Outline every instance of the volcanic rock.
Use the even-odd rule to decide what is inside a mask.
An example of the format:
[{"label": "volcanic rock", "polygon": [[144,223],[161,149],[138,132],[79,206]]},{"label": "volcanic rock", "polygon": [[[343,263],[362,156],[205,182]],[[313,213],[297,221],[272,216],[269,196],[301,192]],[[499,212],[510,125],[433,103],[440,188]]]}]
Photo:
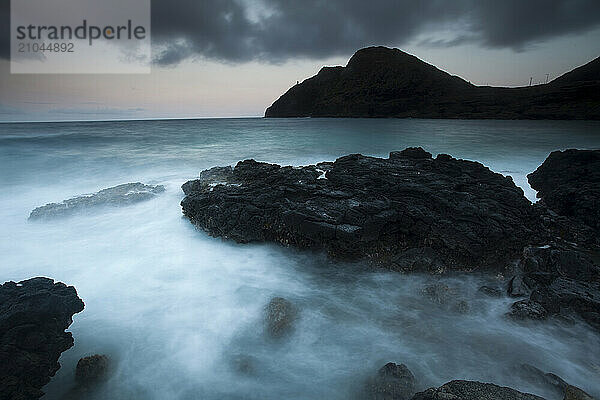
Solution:
[{"label": "volcanic rock", "polygon": [[248,160],[240,162],[232,169],[228,167],[204,171],[198,179],[182,185],[186,196],[181,203],[184,215],[193,223],[210,234],[242,242],[273,242],[305,249],[324,249],[332,258],[342,260],[368,260],[377,265],[395,270],[440,273],[449,270],[504,269],[510,260],[517,259],[525,245],[540,242],[539,220],[530,203],[511,179],[491,171],[480,163],[455,159],[447,155],[439,155],[435,158],[421,148],[410,148],[400,152],[392,152],[387,159],[371,157],[355,154],[339,158],[333,163],[324,163],[302,167],[287,167]]},{"label": "volcanic rock", "polygon": [[552,152],[537,170],[527,176],[532,187],[538,191],[537,195],[548,208],[560,215],[582,223],[592,228],[596,234],[596,243],[600,245],[600,150],[582,150],[569,149],[569,150]]},{"label": "volcanic rock", "polygon": [[60,368],[58,360],[62,352],[73,346],[73,338],[70,332],[65,332],[72,322],[72,316],[84,309],[84,304],[78,296],[74,287],[55,282],[51,279],[38,277],[16,283],[8,282],[0,286],[0,400],[20,400],[39,399],[44,393],[40,390]]},{"label": "volcanic rock", "polygon": [[[560,248],[556,246],[538,247],[528,246],[524,251],[519,263],[518,269],[522,272],[511,280],[509,287],[509,294],[528,295],[528,299],[519,301],[514,304],[509,315],[518,319],[528,318],[537,319],[543,319],[552,315],[559,315],[569,317],[573,314],[578,316],[596,329],[600,329],[600,267],[585,253],[571,249]],[[516,290],[514,281],[521,282]]]}]

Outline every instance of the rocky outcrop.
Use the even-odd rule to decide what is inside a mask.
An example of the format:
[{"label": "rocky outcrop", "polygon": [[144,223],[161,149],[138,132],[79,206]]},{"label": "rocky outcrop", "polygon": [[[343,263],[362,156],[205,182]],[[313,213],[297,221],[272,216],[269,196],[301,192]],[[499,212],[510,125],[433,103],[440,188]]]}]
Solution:
[{"label": "rocky outcrop", "polygon": [[530,203],[511,179],[491,171],[480,163],[455,159],[448,155],[439,155],[435,158],[421,148],[410,148],[403,151],[391,153],[388,159],[363,156],[356,154],[342,157],[333,162],[300,167],[287,167],[248,160],[240,162],[234,167],[220,167],[204,171],[198,179],[182,185],[186,196],[182,202],[183,213],[196,225],[211,234],[241,242],[268,241],[301,248],[323,249],[334,259],[351,260],[364,259],[393,270],[440,272],[448,270],[500,269],[518,257],[525,245],[539,240],[538,220]]},{"label": "rocky outcrop", "polygon": [[82,212],[99,207],[128,205],[154,198],[156,195],[165,191],[164,185],[147,185],[139,183],[128,183],[101,190],[98,193],[82,195],[66,200],[60,203],[51,203],[34,209],[30,214],[29,220],[37,220],[50,219],[72,215],[78,212]]},{"label": "rocky outcrop", "polygon": [[411,400],[544,400],[543,398],[532,394],[524,393],[518,391],[507,387],[502,387],[495,384],[461,380],[456,380],[447,383],[438,388],[432,388],[416,394]]},{"label": "rocky outcrop", "polygon": [[540,247],[532,246],[526,247],[517,267],[518,273],[509,281],[508,294],[515,297],[526,297],[513,305],[508,315],[516,320],[529,319],[542,320],[552,316],[559,316],[569,318],[575,314],[596,329],[600,329],[600,268],[597,255],[600,243],[600,150],[570,150],[552,152],[536,171],[528,175],[531,186],[538,191],[537,195],[541,200],[535,207],[551,241],[548,245]]},{"label": "rocky outcrop", "polygon": [[77,294],[75,288],[46,278],[34,278],[17,283],[7,282],[0,286],[0,400],[20,400],[37,399],[43,395],[41,389],[60,368],[58,360],[62,352],[73,346],[73,339],[70,332],[65,332],[72,322],[72,316],[83,310],[84,304]]},{"label": "rocky outcrop", "polygon": [[266,331],[271,338],[281,338],[289,334],[292,330],[294,321],[297,316],[297,310],[289,301],[281,297],[275,297],[268,303],[265,309],[265,313]]},{"label": "rocky outcrop", "polygon": [[415,393],[415,377],[407,367],[403,364],[397,364],[389,362],[378,371],[377,375],[370,380],[367,386],[367,398],[371,400],[410,400]]},{"label": "rocky outcrop", "polygon": [[569,317],[574,314],[578,316],[593,327],[600,330],[600,267],[594,263],[592,259],[584,253],[571,249],[560,248],[556,246],[530,247],[525,249],[518,265],[519,274],[515,276],[509,281],[508,294],[519,297],[526,295],[527,299],[516,302],[508,315],[516,319],[545,319],[551,315]]},{"label": "rocky outcrop", "polygon": [[574,70],[548,84],[516,88],[476,86],[456,76],[451,75],[411,55],[396,49],[381,47],[369,47],[357,51],[345,66],[325,67],[316,75],[292,87],[265,111],[265,117],[401,117],[424,118],[562,119],[600,119],[600,58]]},{"label": "rocky outcrop", "polygon": [[597,245],[600,244],[600,150],[579,150],[571,149],[569,150],[552,152],[540,167],[534,172],[528,175],[528,180],[532,187],[538,191],[537,195],[548,208],[560,215],[589,226],[595,231]]}]

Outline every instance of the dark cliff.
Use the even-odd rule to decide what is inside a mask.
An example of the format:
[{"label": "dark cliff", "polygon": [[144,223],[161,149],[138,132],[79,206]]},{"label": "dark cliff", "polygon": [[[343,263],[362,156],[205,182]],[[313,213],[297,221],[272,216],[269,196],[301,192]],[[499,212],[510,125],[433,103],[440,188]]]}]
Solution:
[{"label": "dark cliff", "polygon": [[600,119],[600,58],[570,72],[547,84],[528,87],[510,88],[476,86],[458,77],[451,75],[400,50],[383,47],[372,47],[358,50],[345,67],[325,67],[316,75],[292,87],[266,110],[265,117],[388,117],[530,119]]}]

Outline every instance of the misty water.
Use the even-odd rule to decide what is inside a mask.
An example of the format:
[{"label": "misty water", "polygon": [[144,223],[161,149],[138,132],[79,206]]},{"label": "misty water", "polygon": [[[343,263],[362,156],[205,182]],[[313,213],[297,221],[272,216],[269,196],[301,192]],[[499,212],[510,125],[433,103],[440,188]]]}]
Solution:
[{"label": "misty water", "polygon": [[[568,148],[600,148],[600,122],[531,121],[466,121],[450,120],[225,119],[207,120],[0,124],[0,282],[44,275],[75,286],[86,305],[70,327],[76,345],[61,356],[62,368],[45,388],[47,400],[70,398],[103,399],[349,399],[359,393],[367,377],[388,361],[407,364],[416,377],[419,390],[457,378],[492,382],[552,398],[558,396],[519,377],[516,366],[525,362],[557,375],[596,396],[600,395],[600,337],[583,324],[553,322],[517,324],[502,317],[514,299],[484,297],[476,291],[482,284],[504,285],[503,277],[455,275],[444,278],[369,270],[368,265],[331,263],[322,255],[265,244],[241,245],[211,237],[193,227],[181,214],[182,183],[197,176],[200,170],[249,158],[289,165],[303,165],[354,153],[382,156],[409,146],[422,146],[429,151],[482,162],[495,171],[512,177],[532,201],[536,194],[526,183],[526,174],[533,171],[551,151]],[[26,220],[32,208],[123,183],[138,182],[165,185],[166,191],[153,200],[125,207],[95,210],[63,219],[32,223]],[[280,341],[266,338],[262,310],[273,296],[286,297],[300,309],[293,333]],[[73,390],[75,365],[80,357],[97,353],[111,357],[111,377],[102,385],[82,395]],[[457,300],[466,300],[470,310],[463,314],[431,301],[421,293],[425,286],[440,281],[453,288]]]}]

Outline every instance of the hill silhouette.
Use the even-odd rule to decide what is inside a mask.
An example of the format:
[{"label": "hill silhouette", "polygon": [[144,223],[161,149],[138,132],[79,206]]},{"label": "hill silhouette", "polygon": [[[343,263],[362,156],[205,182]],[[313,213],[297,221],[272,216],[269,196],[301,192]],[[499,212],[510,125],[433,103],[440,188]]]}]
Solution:
[{"label": "hill silhouette", "polygon": [[451,75],[401,50],[384,47],[369,47],[358,51],[352,56],[346,66],[323,67],[318,74],[292,87],[265,111],[265,117],[387,117],[521,119],[600,119],[600,58],[559,77],[548,84],[515,88],[476,86],[459,77]]}]

